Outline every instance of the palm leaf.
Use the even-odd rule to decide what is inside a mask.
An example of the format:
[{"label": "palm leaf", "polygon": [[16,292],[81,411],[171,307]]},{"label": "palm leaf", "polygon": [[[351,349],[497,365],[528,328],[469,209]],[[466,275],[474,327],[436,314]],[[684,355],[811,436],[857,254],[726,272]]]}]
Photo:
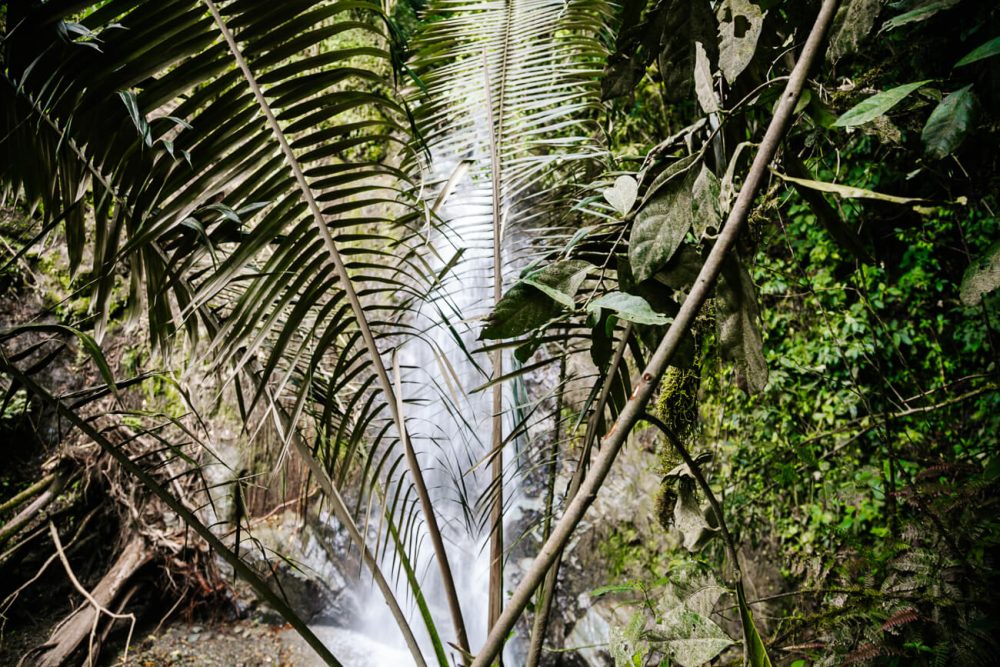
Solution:
[{"label": "palm leaf", "polygon": [[[250,0],[220,3],[174,0],[158,3],[113,0],[94,9],[83,3],[18,4],[9,11],[3,71],[5,103],[3,157],[43,143],[39,161],[5,160],[4,180],[52,215],[74,203],[92,180],[96,232],[92,249],[99,336],[118,267],[128,265],[132,311],[145,317],[158,348],[170,351],[179,322],[195,337],[212,330],[199,352],[238,381],[241,372],[260,361],[261,381],[250,388],[248,414],[269,392],[296,417],[324,393],[314,388],[327,384],[324,432],[341,432],[347,442],[369,441],[369,446],[344,450],[360,458],[326,458],[330,471],[362,469],[370,489],[385,475],[404,476],[395,462],[404,456],[433,539],[436,521],[381,357],[382,347],[399,343],[398,315],[420,292],[420,281],[433,279],[416,243],[425,220],[415,208],[400,204],[388,180],[407,176],[384,149],[406,135],[405,112],[387,84],[392,64],[378,4],[366,1],[268,3]],[[65,221],[71,258],[82,259],[87,241],[76,213]],[[85,45],[60,38],[61,21],[70,17],[96,37]],[[446,587],[451,586],[443,544],[434,540]],[[342,412],[333,396],[353,397]],[[206,312],[219,319],[218,327],[204,326]],[[338,47],[327,48],[336,36],[344,37]]]}]

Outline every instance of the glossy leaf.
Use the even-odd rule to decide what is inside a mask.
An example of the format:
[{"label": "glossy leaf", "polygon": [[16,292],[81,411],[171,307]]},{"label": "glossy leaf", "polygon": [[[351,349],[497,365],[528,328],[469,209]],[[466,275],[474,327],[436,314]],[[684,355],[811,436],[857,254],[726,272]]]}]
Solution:
[{"label": "glossy leaf", "polygon": [[671,319],[653,310],[649,303],[641,297],[623,292],[615,291],[605,294],[595,299],[588,304],[587,311],[597,314],[603,309],[611,310],[620,319],[643,325],[661,325],[669,323]]},{"label": "glossy leaf", "polygon": [[962,58],[956,63],[955,67],[962,66],[988,58],[1000,55],[1000,36],[999,36],[981,45]]},{"label": "glossy leaf", "polygon": [[925,80],[906,84],[881,92],[864,100],[839,117],[833,125],[839,127],[852,127],[869,122],[886,113],[913,92],[931,81]]},{"label": "glossy leaf", "polygon": [[956,151],[967,135],[974,115],[976,100],[971,84],[946,96],[931,113],[922,131],[921,137],[926,155],[934,159],[941,159]]}]

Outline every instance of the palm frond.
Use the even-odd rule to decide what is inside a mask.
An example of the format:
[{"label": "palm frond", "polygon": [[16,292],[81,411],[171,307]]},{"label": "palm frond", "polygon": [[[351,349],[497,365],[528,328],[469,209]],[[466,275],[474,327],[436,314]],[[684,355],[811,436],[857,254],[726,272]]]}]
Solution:
[{"label": "palm frond", "polygon": [[[409,177],[399,166],[406,112],[390,90],[392,59],[379,3],[362,0],[275,3],[247,0],[220,3],[173,0],[157,3],[116,0],[94,7],[84,3],[19,3],[8,11],[3,66],[3,181],[55,218],[62,210],[74,269],[91,254],[100,335],[119,270],[128,273],[132,312],[146,319],[155,343],[165,353],[172,348],[179,323],[201,344],[199,353],[237,381],[248,368],[261,380],[249,386],[247,413],[263,400],[287,406],[292,419],[311,411],[323,416],[315,431],[318,444],[335,434],[335,455],[323,459],[331,478],[345,481],[345,470],[363,470],[367,489],[377,488],[388,476],[414,485],[448,586],[450,577],[434,516],[381,353],[408,336],[398,317],[434,278],[419,246],[426,219],[415,206],[400,203],[397,187]],[[95,215],[93,239],[84,233],[82,198],[89,187]],[[17,160],[17,151],[39,152],[40,160]],[[413,531],[420,522],[409,521],[403,531]]]}]

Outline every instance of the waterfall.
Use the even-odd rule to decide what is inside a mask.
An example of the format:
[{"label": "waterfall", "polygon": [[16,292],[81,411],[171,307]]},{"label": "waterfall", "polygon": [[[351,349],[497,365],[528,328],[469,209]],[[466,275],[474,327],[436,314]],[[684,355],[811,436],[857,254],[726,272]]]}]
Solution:
[{"label": "waterfall", "polygon": [[[493,307],[493,220],[491,183],[481,175],[488,156],[472,155],[480,162],[466,172],[458,167],[467,158],[443,157],[433,162],[433,179],[444,184],[453,174],[461,175],[438,214],[446,223],[441,230],[430,230],[426,241],[435,245],[433,272],[438,273],[455,260],[431,297],[408,323],[423,333],[407,341],[397,352],[401,370],[406,422],[437,514],[464,617],[468,638],[473,652],[487,636],[489,588],[489,510],[477,504],[490,485],[490,464],[485,460],[491,444],[492,408],[490,391],[471,391],[489,381],[491,370],[488,354],[469,354],[477,348],[481,320]],[[355,630],[382,649],[393,649],[393,664],[411,664],[392,616],[373,585],[361,592],[363,612]],[[432,549],[422,533],[416,572],[439,634],[449,653],[448,642],[454,642],[454,628]],[[395,592],[429,663],[435,654],[404,575],[394,579]],[[353,641],[349,635],[322,629],[332,648]],[[505,479],[506,507],[515,503],[516,485]],[[383,559],[383,571],[390,576],[393,555],[390,548]],[[373,665],[370,651],[358,664]],[[505,433],[510,431],[509,419],[505,418]],[[505,415],[510,403],[505,398]]]}]

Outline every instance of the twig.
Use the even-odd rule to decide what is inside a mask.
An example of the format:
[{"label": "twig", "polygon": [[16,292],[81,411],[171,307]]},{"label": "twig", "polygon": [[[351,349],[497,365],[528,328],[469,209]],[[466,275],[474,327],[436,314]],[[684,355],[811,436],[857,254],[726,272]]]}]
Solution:
[{"label": "twig", "polygon": [[46,490],[23,510],[0,528],[0,546],[5,543],[33,520],[37,515],[58,498],[66,482],[66,477],[62,474],[56,474],[50,477]]},{"label": "twig", "polygon": [[699,310],[708,297],[728,254],[734,246],[750,212],[753,202],[765,179],[770,165],[793,118],[793,112],[800,96],[809,71],[821,53],[825,36],[839,5],[839,0],[825,0],[797,64],[779,101],[774,115],[727,221],[700,272],[690,292],[642,375],[632,395],[604,440],[602,449],[578,494],[570,503],[509,600],[506,608],[477,655],[472,667],[485,667],[493,662],[501,647],[505,636],[509,633],[560,552],[565,546],[599,491],[628,435],[640,417],[681,341],[692,325]]},{"label": "twig", "polygon": [[71,582],[80,594],[93,606],[96,611],[89,639],[87,665],[93,665],[93,657],[94,641],[101,614],[105,614],[114,620],[130,620],[130,626],[121,664],[127,665],[128,651],[136,621],[135,615],[131,613],[125,614],[118,614],[102,606],[80,582],[76,577],[67,559],[61,542],[54,524],[50,520],[49,525],[50,533],[58,556]]},{"label": "twig", "polygon": [[17,507],[42,491],[53,481],[54,474],[49,474],[40,479],[30,486],[0,505],[0,515],[1,515]]}]

